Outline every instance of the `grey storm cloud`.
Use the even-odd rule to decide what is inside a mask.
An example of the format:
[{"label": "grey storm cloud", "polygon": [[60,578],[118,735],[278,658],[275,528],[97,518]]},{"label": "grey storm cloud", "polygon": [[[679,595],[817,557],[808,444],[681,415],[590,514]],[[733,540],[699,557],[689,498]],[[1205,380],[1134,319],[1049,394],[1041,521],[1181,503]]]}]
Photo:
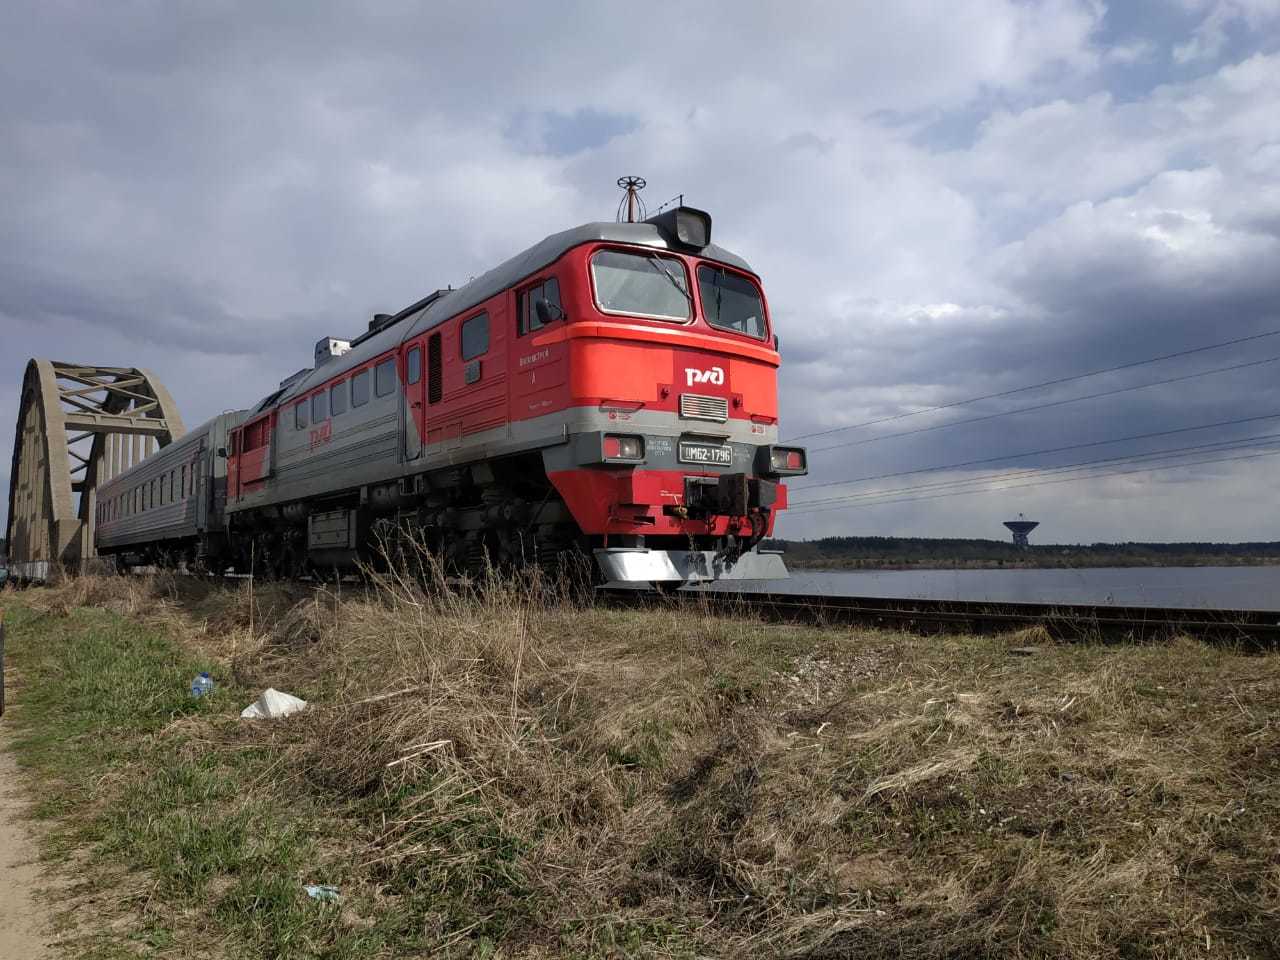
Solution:
[{"label": "grey storm cloud", "polygon": [[[27,356],[147,364],[169,384],[189,423],[258,397],[308,360],[316,338],[357,332],[371,313],[403,306],[439,286],[459,284],[556,229],[613,215],[617,175],[645,174],[653,205],[679,193],[716,215],[717,240],[745,255],[764,277],[783,346],[783,434],[819,432],[1280,327],[1280,15],[1270,0],[1186,1],[1139,18],[1095,0],[966,0],[947,9],[921,1],[881,6],[817,3],[804,14],[770,3],[649,4],[640,23],[632,6],[581,2],[557,10],[499,4],[8,3],[0,12],[0,448],[9,449],[17,388]],[[1242,512],[1275,496],[1267,460],[974,496],[791,516],[783,532],[995,535],[1010,508],[1043,514],[1046,536],[1074,539],[1280,537],[1280,528],[1204,507],[1228,497]],[[1101,400],[814,453],[814,484],[1280,411],[1273,368],[1266,365]],[[816,448],[1279,354],[1280,338],[816,439]],[[993,470],[1054,466],[1066,456],[994,463]]]}]

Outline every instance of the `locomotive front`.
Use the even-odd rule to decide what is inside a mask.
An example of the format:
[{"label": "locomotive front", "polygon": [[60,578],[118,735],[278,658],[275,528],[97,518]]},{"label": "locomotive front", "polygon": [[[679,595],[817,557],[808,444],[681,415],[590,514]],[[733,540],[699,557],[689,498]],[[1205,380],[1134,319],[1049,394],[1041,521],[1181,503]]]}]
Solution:
[{"label": "locomotive front", "polygon": [[551,321],[564,312],[573,322],[547,325],[543,336],[530,337],[530,352],[518,362],[532,374],[559,355],[565,360],[570,408],[575,412],[567,443],[542,451],[547,475],[591,543],[605,578],[625,582],[779,578],[788,576],[780,555],[758,549],[787,500],[786,478],[807,473],[805,450],[778,444],[777,346],[760,280],[742,259],[710,243],[711,219],[705,212],[683,207],[635,226],[657,232],[637,233],[637,242],[596,242],[574,250],[561,275],[575,279],[563,292],[567,307],[534,299],[527,308],[531,322]]}]

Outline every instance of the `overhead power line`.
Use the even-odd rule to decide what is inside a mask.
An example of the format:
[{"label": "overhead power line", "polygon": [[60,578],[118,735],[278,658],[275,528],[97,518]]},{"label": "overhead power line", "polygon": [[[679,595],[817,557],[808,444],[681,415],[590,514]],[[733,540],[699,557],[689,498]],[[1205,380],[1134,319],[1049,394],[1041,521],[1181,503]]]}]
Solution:
[{"label": "overhead power line", "polygon": [[1197,347],[1075,375],[1048,380],[1002,391],[951,402],[891,416],[883,417],[792,437],[787,442],[794,442],[898,420],[966,405],[986,400],[999,398],[1142,366],[1280,335],[1280,329]]},{"label": "overhead power line", "polygon": [[[1280,455],[1280,449],[1268,452],[1203,460],[1123,471],[1109,471],[1085,477],[1072,477],[1030,482],[995,488],[1001,491],[1053,484],[1075,482],[1117,476],[1156,472],[1184,467],[1251,460]],[[916,502],[925,500],[940,499],[956,496],[973,495],[992,491],[975,490],[941,493],[916,497],[909,497],[823,507],[806,512],[799,512],[800,516],[864,506]]]},{"label": "overhead power line", "polygon": [[1129,436],[1002,455],[928,467],[806,485],[795,489],[797,493],[820,488],[879,480],[999,462],[1112,444],[1179,434],[1280,418],[1280,413],[1228,420],[1188,427],[1142,433]]},{"label": "overhead power line", "polygon": [[925,491],[933,491],[970,486],[986,487],[991,484],[1032,477],[1052,476],[1057,474],[1096,470],[1101,466],[1149,460],[1167,459],[1211,452],[1220,453],[1229,450],[1246,448],[1257,444],[1280,440],[1280,432],[1228,440],[1171,448],[1139,454],[1129,454],[1081,461],[1044,468],[1031,468],[1017,471],[911,485],[897,488],[868,491],[806,501],[791,501],[789,510],[800,511],[808,507],[833,503],[875,500],[879,498]]},{"label": "overhead power line", "polygon": [[1049,402],[920,428],[835,444],[810,450],[811,454],[829,450],[862,445],[1001,418],[1006,416],[1048,409],[1088,400],[1098,399],[1128,392],[1195,379],[1201,377],[1273,363],[1280,361],[1280,355],[1193,373],[1056,401]]}]

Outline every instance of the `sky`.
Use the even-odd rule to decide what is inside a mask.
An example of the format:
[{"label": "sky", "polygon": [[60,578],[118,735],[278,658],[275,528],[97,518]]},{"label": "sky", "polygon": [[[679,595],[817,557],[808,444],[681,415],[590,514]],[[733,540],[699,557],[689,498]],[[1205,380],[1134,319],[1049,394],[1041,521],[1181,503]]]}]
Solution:
[{"label": "sky", "polygon": [[[393,311],[442,286],[460,284],[556,230],[615,216],[620,174],[644,175],[650,208],[678,194],[714,215],[715,240],[745,257],[762,276],[784,358],[780,376],[782,437],[809,437],[811,476],[795,483],[781,535],[1005,536],[1000,522],[1022,513],[1041,522],[1040,542],[1280,539],[1276,476],[1280,435],[1279,336],[1280,283],[1280,0],[986,0],[800,3],[376,3],[8,2],[0,6],[0,448],[10,451],[22,373],[28,357],[150,367],[171,390],[188,425],[256,400],[309,360],[317,338],[358,334],[374,311]],[[1181,357],[956,406],[958,402],[1191,350]],[[1201,463],[1113,458],[1195,447]],[[1111,459],[1091,475],[1052,468]]]}]

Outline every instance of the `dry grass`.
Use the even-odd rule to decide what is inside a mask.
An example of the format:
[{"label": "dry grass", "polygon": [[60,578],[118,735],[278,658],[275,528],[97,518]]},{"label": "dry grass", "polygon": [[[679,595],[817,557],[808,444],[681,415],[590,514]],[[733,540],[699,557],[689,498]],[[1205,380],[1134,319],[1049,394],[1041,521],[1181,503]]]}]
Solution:
[{"label": "dry grass", "polygon": [[[1280,955],[1280,658],[1182,641],[1166,645],[1052,645],[1033,632],[1001,637],[922,637],[883,631],[772,626],[678,606],[625,612],[548,600],[542,585],[501,583],[459,593],[405,578],[383,577],[367,588],[225,587],[178,580],[80,579],[22,599],[57,616],[87,604],[167,627],[246,692],[273,685],[313,700],[317,708],[285,721],[250,724],[223,717],[192,719],[202,750],[269,756],[253,772],[253,788],[330,814],[315,874],[341,870],[350,904],[347,926],[383,931],[368,955],[396,955],[396,943],[436,955],[552,956],[1025,957],[1264,957]],[[1033,657],[1008,654],[1037,643]]]}]

